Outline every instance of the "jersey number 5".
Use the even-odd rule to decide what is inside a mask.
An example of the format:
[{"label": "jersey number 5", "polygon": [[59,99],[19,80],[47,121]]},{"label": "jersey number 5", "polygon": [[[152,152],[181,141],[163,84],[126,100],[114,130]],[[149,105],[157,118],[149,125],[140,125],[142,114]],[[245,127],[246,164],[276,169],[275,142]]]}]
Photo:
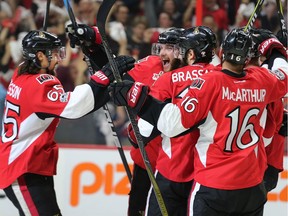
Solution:
[{"label": "jersey number 5", "polygon": [[13,117],[9,116],[9,110],[10,112],[14,112],[18,115],[19,115],[20,109],[20,107],[11,103],[8,100],[6,103],[6,107],[3,118],[3,126],[6,124],[12,124],[12,134],[7,135],[7,132],[4,131],[4,127],[2,127],[2,141],[3,143],[12,141],[13,140],[17,137],[18,133],[18,125],[16,119]]},{"label": "jersey number 5", "polygon": [[[237,107],[237,108],[227,115],[226,116],[226,117],[231,119],[230,130],[230,132],[226,141],[225,149],[224,151],[228,152],[232,152],[232,143],[235,138],[236,145],[239,149],[243,149],[242,150],[254,145],[255,144],[259,141],[259,137],[256,133],[254,129],[254,125],[250,123],[249,124],[249,120],[252,116],[256,116],[259,114],[259,110],[255,108],[248,111],[244,117],[241,125],[239,124],[240,108],[241,107]],[[246,132],[248,132],[251,139],[251,141],[246,143],[243,143],[243,137]],[[236,135],[238,131],[238,135],[236,137]]]}]

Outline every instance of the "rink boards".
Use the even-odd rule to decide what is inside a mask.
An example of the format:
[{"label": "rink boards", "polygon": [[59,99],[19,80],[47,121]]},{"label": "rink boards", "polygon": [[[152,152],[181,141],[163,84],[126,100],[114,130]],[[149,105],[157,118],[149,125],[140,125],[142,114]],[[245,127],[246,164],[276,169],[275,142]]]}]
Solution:
[{"label": "rink boards", "polygon": [[[94,216],[127,215],[126,210],[127,210],[128,196],[130,186],[123,166],[119,155],[117,149],[100,146],[93,147],[90,145],[61,145],[59,154],[58,173],[55,179],[55,186],[59,205],[63,215],[76,216]],[[265,216],[277,215],[278,216],[288,216],[288,200],[287,196],[288,192],[288,157],[284,157],[284,161],[285,171],[280,174],[277,188],[272,191],[268,196],[269,200],[265,208]],[[2,197],[4,193],[0,189],[0,216],[17,216],[17,211],[7,199]],[[132,169],[132,161],[129,154],[129,149],[125,149],[125,154]]]}]

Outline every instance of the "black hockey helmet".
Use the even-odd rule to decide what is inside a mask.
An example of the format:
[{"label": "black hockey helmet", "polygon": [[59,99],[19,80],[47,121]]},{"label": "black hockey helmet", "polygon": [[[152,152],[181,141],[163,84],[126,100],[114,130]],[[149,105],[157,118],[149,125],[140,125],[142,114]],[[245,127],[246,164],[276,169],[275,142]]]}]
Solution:
[{"label": "black hockey helmet", "polygon": [[186,29],[180,28],[171,28],[167,30],[159,35],[158,39],[158,43],[165,44],[177,44],[179,43],[179,39],[184,31]]},{"label": "black hockey helmet", "polygon": [[276,37],[270,30],[264,29],[257,29],[253,28],[249,30],[253,41],[251,50],[250,55],[252,58],[257,57],[261,56],[260,55],[258,51],[258,48],[261,43],[265,40],[269,38],[276,38]]},{"label": "black hockey helmet", "polygon": [[[56,49],[60,49],[63,48],[65,52],[65,50],[60,39],[56,36],[46,31],[32,30],[24,37],[22,41],[23,53],[23,57],[28,60],[34,60],[35,62],[36,53],[39,51],[43,51],[48,58],[51,57],[52,51],[52,50]],[[63,54],[61,51],[60,55],[61,59]]]},{"label": "black hockey helmet", "polygon": [[185,61],[187,53],[187,51],[191,49],[194,51],[196,57],[195,62],[195,63],[200,62],[205,62],[209,63],[212,59],[214,52],[215,47],[216,49],[216,36],[213,31],[209,28],[205,26],[197,26],[199,27],[194,27],[187,29],[183,32],[183,36],[181,38],[179,45],[181,49],[181,53],[183,56]]},{"label": "black hockey helmet", "polygon": [[152,44],[151,53],[153,55],[160,55],[160,52],[163,47],[163,45],[173,45],[175,50],[179,50],[179,46],[178,46],[180,38],[183,33],[185,29],[181,28],[175,28],[173,27],[158,35],[158,42]]},{"label": "black hockey helmet", "polygon": [[227,34],[222,44],[222,54],[223,60],[230,62],[234,64],[243,65],[250,56],[250,52],[252,45],[252,38],[249,32],[245,32],[243,28],[236,28],[238,29],[234,29]]}]

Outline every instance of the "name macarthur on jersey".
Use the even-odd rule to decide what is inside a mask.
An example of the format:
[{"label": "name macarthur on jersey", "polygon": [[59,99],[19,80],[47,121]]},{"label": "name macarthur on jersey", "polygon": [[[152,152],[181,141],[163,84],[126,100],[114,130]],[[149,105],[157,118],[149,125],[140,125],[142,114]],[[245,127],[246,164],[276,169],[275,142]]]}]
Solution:
[{"label": "name macarthur on jersey", "polygon": [[264,102],[265,100],[266,90],[264,89],[240,89],[238,88],[236,92],[229,89],[229,87],[222,87],[222,99],[225,99],[234,101],[249,102]]}]

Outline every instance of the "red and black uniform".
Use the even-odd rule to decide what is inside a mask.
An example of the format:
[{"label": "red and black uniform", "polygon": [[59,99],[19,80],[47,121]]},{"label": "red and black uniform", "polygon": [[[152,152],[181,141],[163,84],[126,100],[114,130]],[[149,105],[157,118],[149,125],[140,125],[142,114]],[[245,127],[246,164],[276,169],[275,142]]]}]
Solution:
[{"label": "red and black uniform", "polygon": [[[139,149],[133,147],[130,152],[131,157],[134,162],[133,177],[131,185],[131,189],[129,198],[129,202],[128,215],[138,215],[139,211],[144,211],[146,206],[146,202],[148,193],[151,183],[146,170],[144,162]],[[133,69],[128,72],[128,74],[122,78],[144,83],[149,86],[152,86],[155,81],[163,74],[163,65],[161,60],[159,56],[147,56],[136,63]],[[152,140],[149,143],[145,148],[153,170],[155,171],[156,162],[158,155],[159,148],[162,140],[161,136],[157,136]]]},{"label": "red and black uniform", "polygon": [[[277,58],[273,61],[279,66],[273,75],[266,68],[252,67],[244,70],[242,74],[236,74],[228,70],[216,71],[208,73],[193,81],[188,92],[183,99],[175,105],[171,103],[165,105],[148,107],[144,105],[145,110],[141,110],[140,117],[154,125],[166,136],[173,137],[200,123],[199,130],[200,134],[195,146],[194,157],[194,178],[195,184],[191,193],[190,206],[190,215],[219,215],[216,211],[221,212],[227,212],[231,214],[254,212],[260,215],[263,210],[263,206],[266,201],[266,192],[262,183],[264,172],[263,167],[267,165],[264,143],[262,138],[265,126],[266,114],[265,109],[268,104],[279,99],[287,93],[287,77],[285,73],[287,62],[281,58]],[[225,200],[229,200],[228,207],[219,200],[220,195],[225,196]],[[153,103],[150,98],[147,102]],[[250,202],[254,204],[246,205]]]},{"label": "red and black uniform", "polygon": [[[157,173],[156,178],[158,184],[168,211],[168,215],[186,215],[188,198],[193,178],[193,160],[194,162],[193,153],[194,146],[199,136],[199,130],[196,129],[192,132],[182,136],[170,138],[162,134],[162,144],[158,156],[156,166]],[[151,88],[150,95],[161,101],[170,101],[174,104],[181,100],[186,93],[193,80],[214,69],[214,66],[209,64],[200,63],[190,66],[186,66],[164,74],[159,78]],[[152,191],[148,207],[148,215],[161,215],[154,192]]]},{"label": "red and black uniform", "polygon": [[[7,91],[5,110],[3,120],[3,128],[0,146],[0,188],[4,190],[8,196],[18,208],[21,215],[53,215],[60,211],[56,203],[53,202],[54,198],[56,202],[52,176],[56,174],[56,168],[58,156],[58,147],[54,140],[54,135],[60,118],[77,119],[102,106],[109,98],[106,88],[97,86],[92,80],[89,84],[77,86],[73,92],[65,92],[62,85],[56,77],[48,74],[23,74],[18,76],[16,70]],[[47,196],[51,196],[51,205],[46,205],[41,203],[43,197],[39,196],[39,191],[29,187],[35,180],[43,183],[43,187],[47,187]],[[43,196],[46,194],[42,192]]]}]

